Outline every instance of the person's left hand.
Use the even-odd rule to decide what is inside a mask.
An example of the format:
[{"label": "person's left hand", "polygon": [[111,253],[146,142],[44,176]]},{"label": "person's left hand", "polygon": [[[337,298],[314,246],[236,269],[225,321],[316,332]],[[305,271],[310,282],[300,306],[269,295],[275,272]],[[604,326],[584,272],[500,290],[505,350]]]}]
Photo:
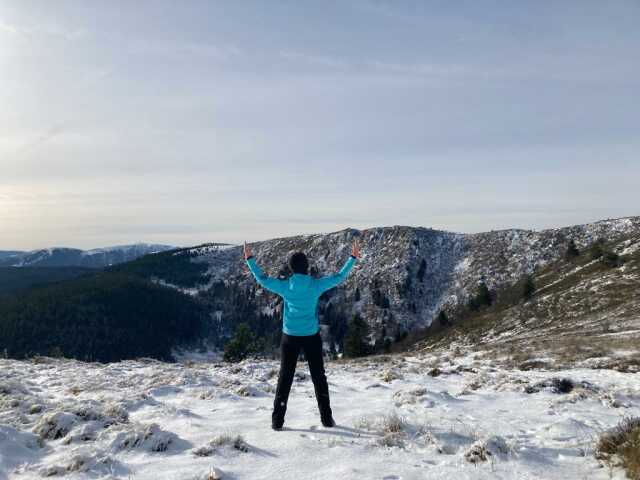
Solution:
[{"label": "person's left hand", "polygon": [[250,246],[245,241],[244,244],[244,255],[245,261],[250,257],[252,256],[252,251]]},{"label": "person's left hand", "polygon": [[352,251],[351,255],[352,255],[358,259],[360,258],[360,254],[359,243],[357,239],[354,239],[353,242],[352,247]]}]

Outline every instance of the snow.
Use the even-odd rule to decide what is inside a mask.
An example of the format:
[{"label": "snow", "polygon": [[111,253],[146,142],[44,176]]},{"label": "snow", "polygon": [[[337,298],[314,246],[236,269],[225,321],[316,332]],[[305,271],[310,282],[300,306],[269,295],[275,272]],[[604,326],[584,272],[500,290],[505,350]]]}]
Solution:
[{"label": "snow", "polygon": [[[305,365],[300,364],[292,389],[284,430],[276,433],[270,427],[271,406],[279,362],[268,360],[248,360],[239,364],[209,363],[204,356],[185,356],[182,363],[170,364],[147,359],[105,365],[66,360],[23,361],[0,360],[0,478],[29,479],[50,475],[67,479],[203,479],[213,472],[221,479],[361,478],[366,479],[513,479],[609,479],[609,474],[592,455],[597,434],[615,425],[624,416],[640,416],[640,386],[637,375],[607,370],[576,369],[550,372],[501,369],[470,354],[455,355],[448,351],[446,357],[435,353],[373,358],[355,362],[338,361],[326,363],[336,427],[330,430],[320,425],[312,383]],[[560,380],[573,388],[567,393],[556,393]],[[624,478],[622,472],[613,471],[613,478]]]},{"label": "snow", "polygon": [[161,252],[176,248],[170,246],[139,243],[135,244],[101,248],[90,250],[81,250],[72,248],[56,247],[26,252],[19,252],[15,255],[9,257],[12,261],[11,266],[19,267],[40,266],[54,260],[56,265],[101,267],[132,260],[144,255]]},{"label": "snow", "polygon": [[143,254],[149,254],[156,253],[176,248],[174,247],[165,245],[142,243],[134,243],[136,244],[112,246],[82,251],[82,256],[86,256],[123,252],[139,252]]}]

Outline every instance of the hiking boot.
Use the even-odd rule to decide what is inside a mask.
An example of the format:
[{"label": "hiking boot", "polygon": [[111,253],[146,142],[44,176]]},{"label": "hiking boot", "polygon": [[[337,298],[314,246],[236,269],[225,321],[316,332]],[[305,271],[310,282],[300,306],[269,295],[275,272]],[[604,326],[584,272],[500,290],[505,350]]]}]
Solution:
[{"label": "hiking boot", "polygon": [[286,410],[286,406],[280,404],[277,409],[272,412],[272,419],[271,424],[273,430],[281,430],[284,423],[284,419]]},{"label": "hiking boot", "polygon": [[331,414],[327,416],[321,416],[321,421],[323,426],[326,427],[330,428],[335,426],[336,424]]}]

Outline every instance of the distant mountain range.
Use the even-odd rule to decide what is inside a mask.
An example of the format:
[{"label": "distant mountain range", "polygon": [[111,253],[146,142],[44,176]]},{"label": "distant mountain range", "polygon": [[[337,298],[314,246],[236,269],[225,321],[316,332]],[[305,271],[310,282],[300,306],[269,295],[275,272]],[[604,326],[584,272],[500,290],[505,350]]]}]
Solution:
[{"label": "distant mountain range", "polygon": [[50,248],[25,252],[17,251],[0,251],[0,267],[71,267],[102,268],[134,260],[144,255],[166,251],[176,248],[172,246],[140,243],[138,244],[118,246],[88,250],[69,248]]}]

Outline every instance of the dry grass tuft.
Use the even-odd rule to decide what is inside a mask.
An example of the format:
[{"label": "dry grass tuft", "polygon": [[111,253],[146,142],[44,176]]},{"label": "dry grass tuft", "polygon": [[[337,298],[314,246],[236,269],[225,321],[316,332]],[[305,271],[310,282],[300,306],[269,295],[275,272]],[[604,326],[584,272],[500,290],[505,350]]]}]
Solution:
[{"label": "dry grass tuft", "polygon": [[404,418],[393,412],[393,413],[386,415],[381,419],[381,423],[382,431],[386,434],[394,434],[402,432],[406,426],[406,422]]},{"label": "dry grass tuft", "polygon": [[394,370],[390,369],[388,369],[383,372],[380,377],[383,382],[389,383],[397,379],[401,379],[403,378],[401,374]]},{"label": "dry grass tuft", "polygon": [[595,457],[615,466],[620,466],[625,469],[629,478],[633,480],[640,480],[640,418],[624,418],[617,426],[601,435],[598,441],[595,452]]}]

